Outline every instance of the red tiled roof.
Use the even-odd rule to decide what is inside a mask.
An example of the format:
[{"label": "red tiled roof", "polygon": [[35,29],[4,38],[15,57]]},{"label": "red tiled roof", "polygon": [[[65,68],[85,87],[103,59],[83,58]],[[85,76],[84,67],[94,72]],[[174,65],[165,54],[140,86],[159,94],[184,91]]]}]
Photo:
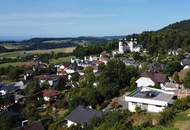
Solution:
[{"label": "red tiled roof", "polygon": [[43,96],[46,97],[52,97],[57,96],[61,93],[60,92],[52,89],[47,89],[43,91]]},{"label": "red tiled roof", "polygon": [[60,76],[54,75],[41,75],[36,77],[40,80],[52,80],[58,78]]},{"label": "red tiled roof", "polygon": [[20,66],[27,69],[30,68],[31,68],[36,64],[32,62],[31,63],[25,64],[21,64]]}]

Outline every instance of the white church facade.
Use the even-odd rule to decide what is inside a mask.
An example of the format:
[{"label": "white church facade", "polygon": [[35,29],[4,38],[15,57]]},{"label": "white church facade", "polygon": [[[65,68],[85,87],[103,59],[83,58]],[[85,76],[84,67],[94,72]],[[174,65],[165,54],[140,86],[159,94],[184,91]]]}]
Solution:
[{"label": "white church facade", "polygon": [[118,53],[120,54],[124,54],[124,52],[128,50],[128,51],[133,52],[140,52],[141,51],[141,47],[138,45],[137,40],[138,39],[132,39],[129,41],[128,41],[125,39],[121,40],[120,39],[119,44]]}]

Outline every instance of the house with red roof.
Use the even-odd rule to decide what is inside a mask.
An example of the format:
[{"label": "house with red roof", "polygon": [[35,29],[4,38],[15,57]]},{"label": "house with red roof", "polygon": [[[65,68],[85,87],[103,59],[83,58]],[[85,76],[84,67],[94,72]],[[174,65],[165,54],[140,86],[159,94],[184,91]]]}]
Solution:
[{"label": "house with red roof", "polygon": [[56,90],[52,89],[47,89],[43,91],[43,96],[44,100],[48,102],[51,101],[56,100],[56,99],[60,94],[60,92]]}]

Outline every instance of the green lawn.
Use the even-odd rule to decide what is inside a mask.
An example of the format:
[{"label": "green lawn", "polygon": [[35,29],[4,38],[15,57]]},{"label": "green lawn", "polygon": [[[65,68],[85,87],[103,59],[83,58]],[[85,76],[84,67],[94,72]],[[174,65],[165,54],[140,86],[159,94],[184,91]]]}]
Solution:
[{"label": "green lawn", "polygon": [[[49,64],[58,64],[66,62],[70,62],[71,58],[74,58],[74,56],[70,56],[66,57],[62,57],[57,59],[51,59],[49,62]],[[14,62],[12,63],[6,63],[0,64],[0,67],[5,67],[10,65],[15,66],[19,66],[20,65],[30,63],[28,62]]]},{"label": "green lawn", "polygon": [[174,120],[174,127],[179,129],[180,130],[190,130],[190,109],[188,109],[188,110],[177,114]]},{"label": "green lawn", "polygon": [[0,67],[5,67],[10,65],[15,66],[17,66],[28,63],[30,62],[14,62],[12,63],[6,63],[0,64]]},{"label": "green lawn", "polygon": [[65,62],[70,62],[72,60],[70,59],[75,57],[73,56],[69,56],[67,57],[63,57],[56,59],[51,59],[49,62],[49,64],[59,64]]}]

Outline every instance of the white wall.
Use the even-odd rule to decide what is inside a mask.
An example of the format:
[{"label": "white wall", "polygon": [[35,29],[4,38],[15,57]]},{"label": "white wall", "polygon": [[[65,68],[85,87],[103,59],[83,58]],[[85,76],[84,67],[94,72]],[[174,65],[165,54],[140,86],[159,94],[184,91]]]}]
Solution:
[{"label": "white wall", "polygon": [[124,47],[124,46],[122,41],[119,41],[119,46],[118,50],[119,54],[124,54],[124,50],[125,52]]},{"label": "white wall", "polygon": [[151,112],[159,112],[164,111],[162,110],[166,107],[161,106],[163,107],[159,106],[161,107],[153,105],[148,105],[148,110],[146,111]]},{"label": "white wall", "polygon": [[132,102],[128,102],[128,110],[131,112],[135,112],[136,105],[133,105]]},{"label": "white wall", "polygon": [[[148,104],[146,111],[151,112],[159,112],[164,111],[162,110],[166,107],[159,107],[155,105],[152,105]],[[128,102],[128,110],[132,112],[135,112],[135,110],[137,106],[142,107],[142,104],[136,103]]]},{"label": "white wall", "polygon": [[46,101],[50,101],[50,97],[46,97],[45,95],[44,100]]},{"label": "white wall", "polygon": [[77,125],[78,124],[69,120],[67,120],[67,127],[69,127],[73,125]]},{"label": "white wall", "polygon": [[70,74],[75,73],[75,71],[71,69],[65,69],[66,73]]},{"label": "white wall", "polygon": [[141,77],[135,82],[137,83],[137,87],[142,87],[155,86],[155,83],[148,77]]}]

